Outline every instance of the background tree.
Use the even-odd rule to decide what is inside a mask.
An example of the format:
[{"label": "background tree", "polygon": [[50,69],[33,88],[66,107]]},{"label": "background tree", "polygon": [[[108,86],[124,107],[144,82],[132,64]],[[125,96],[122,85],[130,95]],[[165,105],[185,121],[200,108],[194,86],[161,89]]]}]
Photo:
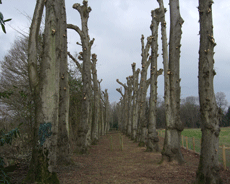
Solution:
[{"label": "background tree", "polygon": [[201,123],[202,138],[200,159],[198,169],[196,175],[196,183],[222,183],[219,173],[218,151],[219,147],[219,134],[220,130],[219,126],[220,122],[220,112],[217,106],[214,91],[213,80],[215,73],[213,66],[214,66],[214,61],[213,57],[214,53],[214,47],[216,44],[213,35],[212,10],[213,1],[199,0],[199,5],[198,9],[200,18],[200,37],[199,60],[199,93],[200,109],[201,117],[202,125]]},{"label": "background tree", "polygon": [[[21,128],[21,133],[28,132],[29,140],[32,140],[32,130],[34,123],[33,124],[34,114],[34,106],[32,102],[32,96],[31,92],[29,88],[28,67],[28,37],[18,37],[15,41],[11,48],[1,62],[1,66],[2,70],[1,69],[0,90],[3,91],[12,91],[11,98],[1,98],[1,109],[4,114],[8,125],[11,121],[11,128],[16,126],[22,122],[24,123]],[[41,47],[41,42],[39,42],[39,47]]]},{"label": "background tree", "polygon": [[200,112],[199,101],[198,97],[190,96],[189,96],[184,99],[182,99],[181,108],[180,114],[181,120],[185,127],[192,128],[199,128],[201,123],[200,116]]},{"label": "background tree", "polygon": [[222,111],[223,114],[226,110],[228,103],[227,99],[226,101],[226,97],[225,93],[221,92],[217,92],[215,96],[216,97],[216,101],[217,105]]}]

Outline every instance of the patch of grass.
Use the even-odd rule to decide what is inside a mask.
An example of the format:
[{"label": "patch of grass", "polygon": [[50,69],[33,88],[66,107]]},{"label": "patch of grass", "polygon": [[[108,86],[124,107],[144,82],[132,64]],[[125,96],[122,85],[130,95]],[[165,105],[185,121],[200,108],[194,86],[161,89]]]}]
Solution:
[{"label": "patch of grass", "polygon": [[[200,153],[201,145],[200,147],[200,142],[202,135],[201,129],[199,128],[195,128],[193,129],[185,129],[181,132],[181,136],[182,134],[184,138],[183,145],[185,148],[186,146],[186,141],[185,136],[189,137],[188,138],[188,148],[192,150],[193,150],[193,142],[192,137],[196,138],[195,139],[195,151],[199,153]],[[226,147],[230,147],[230,127],[221,127],[221,129],[219,137],[219,145],[225,145]],[[230,167],[230,150],[226,150],[226,154],[227,166]],[[219,160],[222,164],[222,148],[219,148]],[[165,130],[158,130],[160,136],[163,137],[164,137],[165,133]],[[181,140],[181,144],[182,146],[182,142]]]}]

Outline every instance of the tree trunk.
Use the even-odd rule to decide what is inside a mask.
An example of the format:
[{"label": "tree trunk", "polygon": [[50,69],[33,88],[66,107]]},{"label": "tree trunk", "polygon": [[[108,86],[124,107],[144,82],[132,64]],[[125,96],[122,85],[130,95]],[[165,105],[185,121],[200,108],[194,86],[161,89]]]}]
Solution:
[{"label": "tree trunk", "polygon": [[148,37],[146,46],[144,46],[144,38],[143,34],[141,39],[142,47],[142,67],[140,83],[140,88],[139,86],[140,94],[140,103],[139,101],[140,106],[140,110],[139,121],[141,129],[140,139],[139,146],[143,146],[146,145],[147,139],[147,120],[145,115],[146,103],[146,95],[148,86],[146,81],[147,75],[147,70],[149,66],[150,62],[149,53],[148,54],[151,45],[152,39],[152,37]]},{"label": "tree trunk", "polygon": [[138,85],[138,81],[140,69],[135,70],[136,64],[137,63],[133,63],[132,65],[133,75],[133,110],[132,127],[132,135],[131,137],[134,141],[136,138],[137,130],[138,114],[138,104],[137,99]]},{"label": "tree trunk", "polygon": [[77,3],[73,5],[73,8],[77,10],[81,16],[82,30],[77,26],[70,24],[67,25],[67,28],[73,29],[79,33],[81,40],[82,50],[83,68],[82,72],[83,92],[82,110],[79,127],[77,135],[77,141],[76,152],[82,154],[87,153],[88,151],[88,145],[87,134],[89,130],[89,122],[91,121],[90,112],[91,104],[90,106],[91,94],[91,63],[90,59],[91,53],[91,46],[93,45],[94,39],[90,40],[88,33],[88,26],[87,24],[88,20],[90,11],[91,13],[91,9],[92,8],[88,7],[88,1],[84,0],[83,1],[83,5],[81,5]]},{"label": "tree trunk", "polygon": [[94,95],[94,112],[92,128],[92,144],[96,144],[98,141],[98,124],[99,108],[99,91],[98,86],[97,73],[96,66],[97,56],[98,55],[94,54],[92,56],[92,71],[93,75]]},{"label": "tree trunk", "polygon": [[[57,19],[60,6],[56,1],[46,0],[46,15],[44,37],[44,46],[43,59],[40,68],[40,74],[39,79],[36,72],[37,68],[36,61],[36,56],[32,54],[33,62],[29,59],[30,83],[32,92],[35,92],[34,100],[36,108],[35,109],[34,143],[30,168],[26,179],[29,183],[35,181],[45,183],[60,183],[53,168],[56,166],[57,148],[57,138],[59,118],[58,119],[59,93],[59,69],[60,65],[57,59],[58,55],[57,48],[59,48],[59,23]],[[37,39],[44,3],[38,0],[37,2],[31,26],[30,39],[30,46],[29,51],[36,53],[36,50],[31,50],[37,43]]]},{"label": "tree trunk", "polygon": [[59,111],[59,115],[58,136],[58,151],[57,164],[60,165],[67,165],[72,163],[71,159],[69,155],[69,151],[70,147],[69,142],[69,94],[68,73],[67,52],[67,40],[66,21],[65,0],[59,0],[58,3],[59,4],[58,17],[59,21],[58,22],[59,32],[57,32],[59,38],[59,42],[57,62],[61,63],[60,64],[60,78]]},{"label": "tree trunk", "polygon": [[132,108],[131,106],[132,100],[132,85],[131,76],[130,76],[126,78],[127,80],[127,88],[128,102],[127,100],[128,106],[128,117],[127,130],[127,134],[130,138],[131,136],[131,118],[132,110],[131,112]]},{"label": "tree trunk", "polygon": [[[180,49],[181,45],[180,43],[182,31],[181,32],[181,27],[184,22],[180,15],[179,8],[179,0],[170,0],[170,32],[169,65],[169,71],[165,70],[169,76],[170,88],[170,101],[169,105],[171,106],[171,112],[168,116],[166,120],[166,132],[164,146],[162,153],[162,160],[167,159],[165,160],[171,161],[175,160],[179,163],[183,163],[184,161],[183,157],[181,153],[180,147],[181,131],[183,130],[183,126],[180,117],[180,80],[179,71]],[[168,103],[165,107],[167,108]],[[160,9],[163,10],[163,7]]]},{"label": "tree trunk", "polygon": [[[123,133],[127,134],[128,132],[128,126],[129,116],[128,101],[128,86],[127,88],[126,84],[121,83],[118,79],[116,81],[121,85],[123,86],[125,91],[123,96],[124,110],[123,112],[124,116],[124,120],[123,124],[124,128],[124,132]],[[119,90],[118,92],[120,92],[122,94]]]},{"label": "tree trunk", "polygon": [[221,179],[219,175],[218,151],[219,147],[219,134],[220,130],[219,126],[221,114],[220,116],[216,102],[213,83],[215,72],[213,68],[214,64],[213,54],[214,56],[214,47],[216,44],[213,35],[212,12],[212,7],[213,1],[199,0],[199,6],[198,8],[200,16],[200,39],[199,62],[199,94],[200,108],[202,123],[201,127],[202,133],[202,138],[200,160],[198,169],[196,175],[196,183],[218,184],[222,183]]},{"label": "tree trunk", "polygon": [[109,105],[108,92],[107,91],[109,90],[105,89],[104,95],[105,107],[105,133],[107,134],[110,128],[109,119]]},{"label": "tree trunk", "polygon": [[156,129],[156,115],[157,107],[156,109],[157,99],[157,81],[158,75],[162,74],[163,70],[162,69],[158,71],[157,72],[157,67],[158,47],[158,29],[160,18],[160,14],[159,9],[155,9],[152,13],[152,23],[150,27],[152,31],[152,39],[153,37],[152,46],[151,63],[151,67],[150,74],[151,72],[150,87],[150,91],[149,110],[149,117],[148,136],[147,151],[151,151],[150,152],[154,151],[158,152],[159,151],[159,147],[158,142],[159,142],[158,135]]}]

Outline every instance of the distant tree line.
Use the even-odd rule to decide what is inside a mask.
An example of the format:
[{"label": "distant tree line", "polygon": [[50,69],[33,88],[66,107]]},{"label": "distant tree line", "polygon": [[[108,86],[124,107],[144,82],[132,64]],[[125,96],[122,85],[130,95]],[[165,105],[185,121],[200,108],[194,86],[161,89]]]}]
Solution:
[{"label": "distant tree line", "polygon": [[[187,97],[182,99],[181,102],[180,114],[181,120],[185,127],[186,128],[200,128],[201,124],[200,113],[199,98],[194,96],[189,96]],[[230,105],[228,108],[228,103],[226,99],[226,95],[222,92],[217,92],[216,95],[216,101],[218,106],[221,111],[222,115],[222,120],[220,124],[220,127],[226,127],[230,126]],[[165,128],[166,124],[165,115],[165,109],[164,100],[158,96],[157,105],[157,116],[156,114],[157,120],[157,124],[156,125],[157,129]],[[114,128],[119,126],[118,125],[119,111],[118,112],[119,106],[120,104],[114,102],[112,106],[111,105],[112,111],[112,125]],[[148,105],[149,98],[147,98],[146,101],[146,116],[148,116],[149,108],[149,103]]]}]

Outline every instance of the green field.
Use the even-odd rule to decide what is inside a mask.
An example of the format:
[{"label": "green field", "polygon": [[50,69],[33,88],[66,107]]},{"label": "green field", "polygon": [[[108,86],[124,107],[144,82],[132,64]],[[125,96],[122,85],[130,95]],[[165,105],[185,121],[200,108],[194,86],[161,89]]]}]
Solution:
[{"label": "green field", "polygon": [[[195,129],[184,129],[181,133],[181,134],[183,137],[183,146],[186,147],[186,140],[185,138],[187,135],[188,139],[188,148],[192,150],[193,150],[193,142],[192,137],[196,138],[195,139],[195,151],[198,153],[200,153],[201,145],[200,147],[200,142],[202,134],[201,129],[197,129],[199,128]],[[230,127],[223,127],[220,132],[219,139],[219,145],[225,145],[226,147],[230,147]],[[227,166],[230,167],[230,150],[226,150],[226,154]],[[219,161],[222,162],[222,148],[219,148]],[[158,130],[158,132],[162,132],[164,137],[165,130]],[[181,144],[182,146],[182,142],[181,140]],[[161,137],[161,133],[160,134]]]},{"label": "green field", "polygon": [[[221,129],[219,139],[219,145],[224,145],[228,147],[230,147],[230,127],[221,127]],[[202,134],[201,129],[197,128],[193,128],[195,129],[184,129],[181,134],[181,135],[189,137],[194,137],[196,139],[201,139]],[[164,130],[159,130],[164,132],[166,131]]]}]

